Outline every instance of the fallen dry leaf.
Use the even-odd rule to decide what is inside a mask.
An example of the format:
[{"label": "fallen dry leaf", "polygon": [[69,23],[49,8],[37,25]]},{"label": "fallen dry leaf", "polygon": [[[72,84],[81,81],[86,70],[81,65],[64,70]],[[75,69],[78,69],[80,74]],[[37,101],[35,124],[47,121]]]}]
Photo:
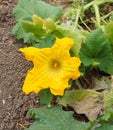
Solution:
[{"label": "fallen dry leaf", "polygon": [[85,99],[79,102],[76,102],[72,104],[70,104],[78,114],[85,114],[89,120],[93,120],[97,119],[98,116],[102,114],[102,108],[103,104],[101,100],[100,101],[99,97],[96,97],[90,96]]}]

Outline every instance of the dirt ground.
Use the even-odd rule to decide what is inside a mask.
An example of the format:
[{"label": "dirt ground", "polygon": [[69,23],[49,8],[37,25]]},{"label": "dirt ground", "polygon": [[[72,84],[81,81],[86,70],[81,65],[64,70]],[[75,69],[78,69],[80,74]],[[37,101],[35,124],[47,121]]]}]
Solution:
[{"label": "dirt ground", "polygon": [[[18,49],[25,46],[25,45],[22,40],[17,40],[11,33],[12,28],[15,24],[15,19],[12,13],[13,8],[15,7],[18,1],[19,0],[0,0],[0,130],[23,130],[23,129],[28,127],[33,120],[29,115],[28,112],[29,108],[38,108],[39,106],[39,99],[37,94],[31,93],[30,95],[26,95],[21,91],[22,87],[27,71],[32,67],[31,63],[26,61],[24,58],[23,54],[18,51]],[[62,7],[67,7],[67,3],[62,5],[64,6]],[[44,0],[44,1],[48,2],[52,2],[49,0]]]},{"label": "dirt ground", "polygon": [[[37,94],[32,93],[29,95],[25,95],[22,91],[22,87],[27,71],[32,67],[32,63],[26,61],[22,53],[18,52],[19,48],[26,46],[23,42],[22,40],[17,40],[11,33],[12,28],[15,24],[15,19],[12,13],[13,8],[15,7],[18,1],[19,0],[0,0],[0,130],[23,130],[23,129],[28,127],[33,121],[33,119],[29,116],[28,112],[29,108],[37,108],[41,105],[39,105],[39,99]],[[67,7],[69,3],[64,3],[63,2],[62,7]],[[43,0],[46,1],[50,2],[53,0]],[[57,3],[58,6],[61,3]]]},{"label": "dirt ground", "polygon": [[13,36],[11,34],[12,27],[14,26],[15,22],[14,16],[12,14],[12,10],[17,3],[17,0],[0,0],[0,130],[21,130],[29,125],[32,120],[28,115],[27,113],[29,108],[34,107],[39,107],[39,102],[38,95],[34,94],[26,95],[21,90],[24,79],[28,69],[30,69],[32,65],[24,59],[23,55],[18,51],[18,49],[24,46],[23,41],[18,40]]}]

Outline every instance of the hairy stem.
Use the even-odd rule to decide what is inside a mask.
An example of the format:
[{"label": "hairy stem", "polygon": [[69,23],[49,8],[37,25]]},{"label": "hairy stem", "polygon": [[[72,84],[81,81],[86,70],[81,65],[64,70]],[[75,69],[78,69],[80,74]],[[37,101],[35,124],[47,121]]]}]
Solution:
[{"label": "hairy stem", "polygon": [[95,10],[96,22],[98,28],[100,28],[100,17],[99,8],[97,4],[93,3],[93,6]]},{"label": "hairy stem", "polygon": [[78,24],[79,19],[81,11],[81,10],[80,6],[77,10],[76,20],[75,20],[74,24],[74,28],[75,30]]}]

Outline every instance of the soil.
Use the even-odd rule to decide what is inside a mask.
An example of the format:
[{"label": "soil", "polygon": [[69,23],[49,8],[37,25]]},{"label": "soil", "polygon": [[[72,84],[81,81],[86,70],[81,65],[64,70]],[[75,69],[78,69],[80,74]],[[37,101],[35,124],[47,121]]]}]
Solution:
[{"label": "soil", "polygon": [[0,0],[0,130],[21,130],[29,125],[32,119],[29,117],[27,113],[29,108],[38,107],[39,107],[39,100],[38,95],[34,94],[26,95],[21,90],[24,79],[28,70],[32,67],[31,63],[26,61],[23,56],[18,50],[20,48],[26,45],[22,42],[24,41],[17,40],[14,36],[11,35],[11,31],[15,23],[15,19],[13,15],[12,14],[12,10],[15,6],[17,4],[17,0]]},{"label": "soil", "polygon": [[[25,95],[22,91],[22,86],[27,72],[31,67],[32,69],[32,63],[26,61],[22,53],[19,52],[19,48],[26,46],[23,42],[22,40],[17,40],[11,33],[12,28],[15,24],[15,19],[12,13],[13,8],[17,5],[18,0],[0,0],[0,130],[23,130],[23,129],[28,127],[33,121],[33,119],[29,116],[28,112],[29,108],[36,108],[40,107],[39,102],[39,98],[37,94],[32,93],[29,95]],[[63,8],[67,7],[69,3],[64,2],[62,5]],[[51,1],[53,0],[45,0],[43,1],[50,2],[51,2],[51,4],[57,4],[54,2]],[[58,4],[56,5],[61,5],[61,3],[57,3]]]},{"label": "soil", "polygon": [[[0,0],[0,130],[23,130],[23,129],[28,127],[33,120],[29,115],[28,112],[29,108],[36,108],[40,107],[39,104],[39,99],[37,94],[32,93],[29,95],[25,95],[22,91],[22,87],[27,71],[32,67],[31,63],[26,61],[22,53],[18,52],[19,48],[26,46],[23,42],[22,40],[17,40],[11,33],[12,28],[15,24],[15,18],[12,13],[13,9],[17,4],[19,0]],[[49,2],[51,2],[51,4],[56,4],[53,2],[48,0],[44,0],[44,1]],[[64,6],[62,7],[67,7],[67,3],[62,5]]]}]

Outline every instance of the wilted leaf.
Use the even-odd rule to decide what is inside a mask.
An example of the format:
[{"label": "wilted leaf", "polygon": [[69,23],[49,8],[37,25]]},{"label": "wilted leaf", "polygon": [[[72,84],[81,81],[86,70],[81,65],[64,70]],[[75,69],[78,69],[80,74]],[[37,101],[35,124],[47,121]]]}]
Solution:
[{"label": "wilted leaf", "polygon": [[95,98],[91,96],[89,96],[86,100],[79,102],[74,105],[73,106],[77,113],[80,114],[85,114],[88,118],[90,120],[95,120],[99,117],[98,116],[102,114],[102,110],[101,112],[102,108],[102,101],[101,103],[100,99],[96,98],[98,97]]},{"label": "wilted leaf", "polygon": [[94,82],[94,85],[93,90],[95,90],[102,91],[111,89],[111,82],[109,78],[107,77],[106,77],[102,76],[104,77],[99,78],[101,79],[93,78]]},{"label": "wilted leaf", "polygon": [[113,59],[111,47],[109,42],[105,37],[101,29],[97,29],[97,30],[92,31],[88,36],[85,41],[85,43],[83,43],[81,48],[80,51],[80,56],[81,60],[85,66],[92,66],[92,67],[96,64],[94,63],[99,63],[96,65],[100,68],[99,69],[107,73],[112,74],[113,74]]},{"label": "wilted leaf", "polygon": [[111,108],[109,107],[113,106],[113,89],[110,89],[112,90],[108,91],[107,95],[105,92],[104,99],[104,107],[107,108]]},{"label": "wilted leaf", "polygon": [[88,123],[81,122],[74,120],[73,116],[73,112],[69,112],[65,111],[62,110],[61,106],[53,106],[55,107],[47,108],[31,109],[30,112],[31,116],[33,116],[34,117],[36,121],[30,126],[31,127],[25,130],[88,130],[90,124]]},{"label": "wilted leaf", "polygon": [[89,120],[95,120],[98,116],[99,115],[101,114],[102,104],[103,106],[102,99],[102,94],[92,90],[75,90],[71,91],[66,91],[65,95],[60,99],[57,101],[61,104],[65,106],[67,106],[68,105],[73,107],[75,111],[79,114],[85,114],[87,116]]}]

